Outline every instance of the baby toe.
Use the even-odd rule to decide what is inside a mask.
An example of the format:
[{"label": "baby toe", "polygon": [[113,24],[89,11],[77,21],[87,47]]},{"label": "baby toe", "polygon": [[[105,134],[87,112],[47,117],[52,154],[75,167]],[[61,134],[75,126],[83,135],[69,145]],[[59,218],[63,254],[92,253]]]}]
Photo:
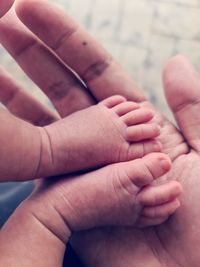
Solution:
[{"label": "baby toe", "polygon": [[116,95],[105,99],[98,104],[102,104],[108,108],[112,108],[126,101],[126,99],[122,96],[118,95]]},{"label": "baby toe", "polygon": [[173,181],[168,182],[168,183],[156,186],[149,186],[140,191],[138,198],[140,203],[145,206],[154,206],[163,204],[171,201],[178,197],[181,193],[182,192],[182,188],[180,184],[178,182],[174,181]]},{"label": "baby toe", "polygon": [[129,168],[126,168],[126,174],[133,184],[139,187],[145,186],[151,183],[153,180],[158,178],[166,173],[170,169],[171,165],[171,163],[169,157],[164,154],[160,153],[152,153],[140,159],[138,159],[131,161],[129,161],[128,164]]},{"label": "baby toe", "polygon": [[139,104],[135,103],[136,102],[127,101],[125,102],[124,102],[120,104],[113,107],[112,109],[118,116],[122,116],[134,110],[139,108]]},{"label": "baby toe", "polygon": [[136,142],[148,139],[151,139],[157,137],[159,134],[160,136],[160,129],[159,125],[155,124],[151,123],[153,124],[141,124],[133,126],[128,127],[126,130],[126,137],[127,141],[132,142]]},{"label": "baby toe", "polygon": [[132,160],[144,157],[144,156],[154,152],[161,152],[162,150],[162,145],[159,141],[155,140],[145,140],[147,141],[133,143],[131,144],[130,145],[127,157],[127,160]]},{"label": "baby toe", "polygon": [[137,109],[128,113],[123,116],[122,115],[122,119],[127,126],[132,126],[137,124],[146,123],[150,121],[153,117],[154,116],[153,111],[152,111],[149,109],[138,108],[140,109]]},{"label": "baby toe", "polygon": [[166,217],[172,215],[180,206],[180,201],[177,199],[175,199],[167,203],[161,205],[155,206],[145,207],[142,212],[142,215],[151,218]]}]

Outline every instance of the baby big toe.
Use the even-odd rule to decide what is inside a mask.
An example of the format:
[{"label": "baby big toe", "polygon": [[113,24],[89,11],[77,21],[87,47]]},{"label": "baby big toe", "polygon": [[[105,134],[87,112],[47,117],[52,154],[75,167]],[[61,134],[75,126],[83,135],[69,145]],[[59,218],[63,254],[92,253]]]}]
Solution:
[{"label": "baby big toe", "polygon": [[169,157],[164,154],[160,153],[152,153],[148,155],[147,155],[141,159],[137,159],[129,162],[130,166],[126,171],[127,175],[133,184],[140,187],[150,184],[153,180],[158,178],[166,173],[170,169],[171,165],[171,163]]}]

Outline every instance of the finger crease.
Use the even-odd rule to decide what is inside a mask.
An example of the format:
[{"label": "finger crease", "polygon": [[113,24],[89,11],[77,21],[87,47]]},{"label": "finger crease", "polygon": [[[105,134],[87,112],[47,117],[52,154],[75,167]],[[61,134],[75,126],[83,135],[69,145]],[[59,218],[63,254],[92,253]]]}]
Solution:
[{"label": "finger crease", "polygon": [[200,99],[195,99],[197,100],[192,100],[186,103],[184,103],[180,104],[176,107],[175,112],[178,112],[176,113],[183,111],[183,110],[187,110],[189,108],[193,106],[200,105]]},{"label": "finger crease", "polygon": [[87,82],[91,81],[101,76],[110,65],[112,58],[108,58],[107,60],[100,60],[97,62],[91,65],[84,71],[82,75],[84,80]]},{"label": "finger crease", "polygon": [[34,39],[31,40],[22,46],[17,50],[15,52],[15,56],[14,54],[15,59],[16,59],[20,58],[24,53],[25,55],[25,52],[29,50],[33,47],[37,45],[39,45],[38,41]]},{"label": "finger crease", "polygon": [[72,35],[76,32],[77,32],[78,28],[79,27],[74,27],[63,33],[57,41],[56,43],[55,41],[54,45],[51,45],[51,47],[55,52],[59,50]]}]

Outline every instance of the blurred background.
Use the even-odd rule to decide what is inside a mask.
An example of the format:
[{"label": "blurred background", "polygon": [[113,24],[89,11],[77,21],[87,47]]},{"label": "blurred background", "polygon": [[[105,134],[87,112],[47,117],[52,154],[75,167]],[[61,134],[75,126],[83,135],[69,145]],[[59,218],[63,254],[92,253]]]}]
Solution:
[{"label": "blurred background", "polygon": [[[162,82],[162,69],[169,58],[179,53],[183,54],[188,57],[200,72],[200,0],[83,0],[50,0],[60,5],[78,21],[106,47],[110,52],[125,68],[159,110],[171,119],[171,116],[163,95]],[[3,184],[0,188],[0,212],[0,222],[1,224],[13,209],[31,190],[31,183],[23,184]],[[45,101],[46,99],[18,67],[10,56],[0,46],[1,65],[5,67],[17,80],[24,84],[27,90],[31,90],[32,93]]]},{"label": "blurred background", "polygon": [[83,0],[57,0],[56,2],[69,12],[95,36],[123,66],[154,103],[159,109],[168,116],[170,116],[163,95],[161,76],[163,67],[169,58],[179,53],[181,53],[188,57],[200,72],[200,0]]}]

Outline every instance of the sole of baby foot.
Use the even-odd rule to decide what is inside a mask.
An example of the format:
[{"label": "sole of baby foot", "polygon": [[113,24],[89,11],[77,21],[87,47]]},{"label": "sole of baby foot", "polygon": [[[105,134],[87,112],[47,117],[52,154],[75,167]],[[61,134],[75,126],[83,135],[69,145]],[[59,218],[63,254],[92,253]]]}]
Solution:
[{"label": "sole of baby foot", "polygon": [[66,118],[41,129],[42,135],[42,155],[41,159],[40,170],[37,176],[49,176],[85,170],[89,170],[109,164],[131,160],[142,157],[151,152],[161,152],[161,144],[154,139],[160,134],[160,127],[156,124],[150,122],[154,116],[153,111],[149,109],[140,107],[137,103],[127,101],[122,96],[113,96],[103,101],[96,105],[82,111],[74,113]]},{"label": "sole of baby foot", "polygon": [[59,194],[64,196],[65,201],[61,206],[57,208],[68,223],[72,231],[76,231],[85,230],[90,228],[108,225],[115,226],[138,226],[141,218],[145,217],[155,225],[157,217],[168,217],[174,210],[167,207],[163,210],[159,207],[164,207],[178,197],[181,192],[181,186],[176,182],[170,182],[165,184],[153,186],[153,184],[151,189],[151,183],[169,171],[171,163],[168,157],[161,153],[152,153],[140,159],[127,162],[119,163],[110,165],[89,173],[84,174],[80,176],[70,178],[66,181],[61,181],[60,184]]}]

